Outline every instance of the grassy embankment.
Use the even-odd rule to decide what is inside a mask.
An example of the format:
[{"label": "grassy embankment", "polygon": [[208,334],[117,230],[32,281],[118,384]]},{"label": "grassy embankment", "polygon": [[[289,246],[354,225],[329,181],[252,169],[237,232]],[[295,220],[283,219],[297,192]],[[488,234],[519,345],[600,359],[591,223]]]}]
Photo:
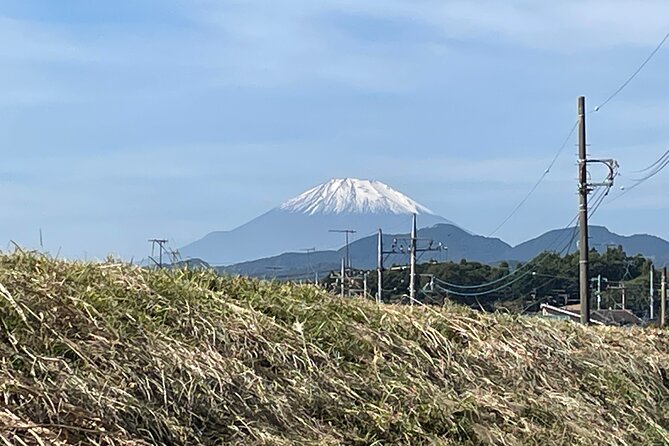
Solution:
[{"label": "grassy embankment", "polygon": [[660,330],[592,328],[531,318],[481,314],[455,306],[436,309],[383,306],[356,300],[341,300],[311,288],[216,276],[210,273],[147,271],[121,264],[85,264],[56,261],[32,254],[0,255],[0,444],[202,445],[225,444],[413,444],[587,445],[604,444],[669,444],[669,392],[665,369],[669,367],[669,340]]}]

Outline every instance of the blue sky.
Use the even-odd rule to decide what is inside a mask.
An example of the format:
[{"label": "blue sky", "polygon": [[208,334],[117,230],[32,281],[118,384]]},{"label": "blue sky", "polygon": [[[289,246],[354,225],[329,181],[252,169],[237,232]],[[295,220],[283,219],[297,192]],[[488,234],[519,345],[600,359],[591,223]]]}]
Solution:
[{"label": "blue sky", "polygon": [[[82,0],[0,0],[0,207],[0,233],[3,250],[11,239],[26,247],[37,247],[41,227],[46,250],[70,257],[100,258],[110,253],[126,257],[147,255],[149,237],[165,237],[179,247],[214,230],[232,229],[297,194],[332,177],[374,178],[385,182],[469,230],[486,235],[499,224],[543,172],[576,119],[576,96],[585,94],[591,107],[602,101],[624,81],[669,30],[667,1],[597,0],[560,1],[312,0],[117,0],[113,2]],[[587,120],[591,155],[618,158],[622,167],[617,186],[629,184],[632,173],[654,162],[669,146],[669,44],[619,96]],[[577,210],[574,139],[533,197],[497,235],[513,244],[568,223]],[[650,233],[669,239],[669,174],[664,173],[619,199],[603,206],[592,220],[622,234]]]}]

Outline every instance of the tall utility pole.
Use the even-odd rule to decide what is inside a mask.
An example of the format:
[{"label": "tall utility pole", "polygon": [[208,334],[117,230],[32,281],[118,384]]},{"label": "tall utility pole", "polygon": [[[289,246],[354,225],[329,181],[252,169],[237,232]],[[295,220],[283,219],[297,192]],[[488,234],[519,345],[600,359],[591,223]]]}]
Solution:
[{"label": "tall utility pole", "polygon": [[[378,246],[377,269],[377,288],[378,286],[376,298],[379,304],[383,303],[383,283],[384,261],[384,256],[390,254],[399,254],[400,252],[396,249],[394,244],[391,250],[387,251],[384,250],[383,239],[383,234],[382,229],[378,229]],[[403,253],[403,249],[401,252]]]},{"label": "tall utility pole", "polygon": [[305,248],[307,249],[302,249],[302,251],[306,252],[307,257],[308,269],[307,274],[310,272],[314,274],[314,285],[318,285],[318,273],[313,267],[313,263],[312,265],[310,254],[316,252],[316,248]]},{"label": "tall utility pole", "polygon": [[654,267],[652,263],[650,265],[650,283],[649,292],[650,290],[649,297],[649,320],[653,321],[654,317]]},{"label": "tall utility pole", "polygon": [[355,234],[356,232],[357,231],[351,229],[347,229],[339,230],[332,229],[328,231],[334,233],[344,233],[345,235],[346,256],[345,257],[346,260],[345,267],[347,270],[351,268],[351,262],[349,248],[349,234]]},{"label": "tall utility pole", "polygon": [[417,261],[416,251],[417,239],[416,241],[417,231],[417,215],[414,213],[412,217],[412,224],[410,244],[410,282],[409,289],[410,305],[414,305],[415,298],[416,292],[416,259]]},{"label": "tall utility pole", "polygon": [[665,266],[662,271],[661,292],[661,297],[660,295],[661,303],[661,307],[660,326],[664,327],[666,318],[666,310],[667,288],[667,269]]},{"label": "tall utility pole", "polygon": [[581,95],[578,99],[579,155],[579,161],[578,165],[579,175],[579,185],[578,189],[579,197],[579,217],[580,239],[579,246],[580,250],[579,271],[581,322],[583,324],[589,324],[590,320],[590,298],[588,255],[589,257],[588,238],[588,214],[587,199],[589,191],[587,171],[586,134],[585,97]]},{"label": "tall utility pole", "polygon": [[346,279],[345,261],[346,260],[342,259],[341,268],[341,274],[340,278],[341,282],[341,298],[343,299],[345,296],[345,277]]},{"label": "tall utility pole", "polygon": [[412,219],[412,226],[409,251],[410,257],[410,283],[409,288],[410,304],[413,305],[416,298],[416,294],[418,283],[416,272],[417,253],[419,252],[440,251],[444,248],[440,242],[435,249],[432,246],[433,242],[431,239],[428,248],[417,248],[417,216],[414,212]]},{"label": "tall utility pole", "polygon": [[383,288],[383,258],[384,254],[383,247],[383,234],[382,229],[378,229],[378,247],[377,270],[377,303],[380,304],[382,303]]},{"label": "tall utility pole", "polygon": [[599,274],[597,280],[597,310],[601,310],[601,289],[602,279],[601,274]]},{"label": "tall utility pole", "polygon": [[[156,263],[158,264],[158,267],[161,268],[163,267],[162,257],[163,255],[163,251],[167,251],[165,245],[167,244],[168,240],[164,239],[151,239],[148,241],[152,243],[152,254],[150,258]],[[154,253],[156,244],[158,245],[159,249],[159,259],[157,263],[153,258]]]},{"label": "tall utility pole", "polygon": [[369,273],[365,272],[363,274],[363,297],[366,299],[368,295],[368,284],[367,282],[368,274]]}]

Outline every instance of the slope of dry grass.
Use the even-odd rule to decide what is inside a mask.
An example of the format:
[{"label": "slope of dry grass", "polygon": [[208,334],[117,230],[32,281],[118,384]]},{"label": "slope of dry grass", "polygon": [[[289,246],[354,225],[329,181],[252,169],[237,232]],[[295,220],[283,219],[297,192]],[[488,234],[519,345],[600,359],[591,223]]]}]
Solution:
[{"label": "slope of dry grass", "polygon": [[668,393],[665,369],[669,367],[669,341],[664,333],[656,330],[592,328],[531,318],[481,314],[457,307],[434,309],[385,306],[354,300],[343,301],[312,288],[216,276],[208,272],[148,271],[122,264],[86,264],[55,261],[37,255],[20,253],[0,256],[0,444],[199,445],[232,444],[301,444],[522,445],[669,444]]}]

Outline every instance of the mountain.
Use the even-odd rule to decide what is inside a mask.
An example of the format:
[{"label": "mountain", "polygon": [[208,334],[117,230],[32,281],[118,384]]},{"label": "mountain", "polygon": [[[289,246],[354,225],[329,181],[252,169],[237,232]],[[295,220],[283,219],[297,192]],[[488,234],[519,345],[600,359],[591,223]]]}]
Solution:
[{"label": "mountain", "polygon": [[179,250],[183,258],[199,258],[213,265],[228,265],[277,255],[287,252],[296,252],[306,248],[314,248],[322,252],[344,246],[344,235],[328,231],[347,229],[356,231],[352,239],[362,238],[375,233],[380,227],[386,232],[396,232],[410,227],[411,215],[417,213],[422,228],[440,223],[454,224],[403,194],[380,182],[348,178],[344,179],[334,179],[311,189],[289,200],[251,221],[233,230],[213,232]]},{"label": "mountain", "polygon": [[[419,259],[424,262],[431,260],[448,260],[458,261],[462,259],[492,264],[502,261],[517,262],[526,262],[534,258],[543,251],[574,252],[577,248],[574,228],[550,231],[540,236],[513,247],[496,238],[473,235],[452,224],[438,224],[434,226],[419,230],[417,235],[423,246],[428,238],[436,243],[440,242],[447,248],[444,252],[427,253]],[[345,255],[345,248],[336,251],[332,250],[309,253],[289,253],[234,265],[218,269],[223,273],[265,277],[310,279],[340,268],[341,260]],[[623,236],[613,233],[601,226],[590,226],[590,247],[603,252],[610,245],[621,245],[626,252],[631,255],[641,254],[654,259],[656,266],[669,265],[669,242],[651,235],[641,235]],[[374,269],[377,264],[377,236],[373,235],[353,242],[350,246],[350,254],[352,267],[362,269]],[[407,245],[408,234],[391,235],[384,234],[384,249],[389,250],[397,238],[397,248]],[[385,266],[408,263],[408,256],[404,254],[386,256]]]},{"label": "mountain", "polygon": [[[669,242],[658,237],[646,234],[637,234],[630,236],[623,236],[610,232],[607,228],[600,226],[589,226],[589,248],[604,252],[608,246],[622,246],[626,253],[630,255],[640,254],[653,259],[656,265],[664,265],[669,263]],[[565,252],[573,252],[577,250],[578,232],[571,228],[550,231],[540,236],[517,245],[504,255],[507,259],[525,261],[529,260],[544,250],[561,250],[565,248]]]},{"label": "mountain", "polygon": [[[459,260],[464,258],[485,263],[493,263],[499,260],[501,254],[510,251],[511,246],[496,238],[489,238],[472,234],[452,224],[441,224],[421,229],[417,233],[419,240],[418,248],[426,247],[426,239],[434,240],[435,244],[441,242],[447,249],[441,252],[427,252],[421,256],[421,261],[437,260],[444,261],[448,259]],[[221,272],[261,277],[294,278],[311,278],[317,273],[321,275],[340,268],[341,260],[345,255],[345,248],[340,249],[309,253],[287,253],[276,256],[238,264],[219,269]],[[362,269],[373,269],[377,266],[378,236],[374,235],[352,242],[349,249],[352,267]],[[397,251],[408,246],[409,233],[383,235],[384,250],[389,251],[395,246]],[[408,256],[400,253],[385,256],[385,265],[406,264]]]}]

